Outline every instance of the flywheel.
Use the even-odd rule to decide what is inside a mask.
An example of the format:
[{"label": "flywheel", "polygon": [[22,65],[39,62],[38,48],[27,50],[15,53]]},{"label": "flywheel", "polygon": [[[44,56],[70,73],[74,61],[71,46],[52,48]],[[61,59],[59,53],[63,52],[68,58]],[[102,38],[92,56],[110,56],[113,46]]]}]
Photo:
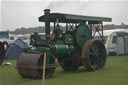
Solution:
[{"label": "flywheel", "polygon": [[86,42],[91,39],[91,35],[90,37],[91,33],[88,26],[83,24],[82,24],[78,26],[75,33],[75,39],[78,45],[78,46],[82,48],[85,42]]}]

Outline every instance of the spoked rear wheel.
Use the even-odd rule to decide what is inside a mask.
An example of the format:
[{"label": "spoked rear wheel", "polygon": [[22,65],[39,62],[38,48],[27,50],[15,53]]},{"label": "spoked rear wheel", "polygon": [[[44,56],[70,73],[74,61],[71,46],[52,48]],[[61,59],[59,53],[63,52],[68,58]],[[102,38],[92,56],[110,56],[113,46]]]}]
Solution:
[{"label": "spoked rear wheel", "polygon": [[86,42],[83,47],[82,52],[82,57],[84,58],[83,63],[83,64],[87,70],[92,71],[98,70],[103,68],[106,62],[106,50],[104,45],[101,41],[97,40],[90,40]]}]

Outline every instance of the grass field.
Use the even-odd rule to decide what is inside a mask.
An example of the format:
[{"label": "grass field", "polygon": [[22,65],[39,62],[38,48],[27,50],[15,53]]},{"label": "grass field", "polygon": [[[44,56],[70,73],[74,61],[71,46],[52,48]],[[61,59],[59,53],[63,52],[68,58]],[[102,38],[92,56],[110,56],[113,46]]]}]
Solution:
[{"label": "grass field", "polygon": [[[81,67],[78,71],[68,72],[64,72],[59,66],[56,70],[52,78],[48,79],[45,81],[45,85],[128,85],[128,56],[112,56],[107,58],[107,62],[105,68],[101,70],[94,72],[84,72],[84,68]],[[5,60],[4,62],[10,62],[14,65],[12,66],[0,66],[0,85],[41,85],[41,80],[25,79],[24,79],[18,74],[16,69],[14,67],[16,63],[16,61],[9,61]]]}]

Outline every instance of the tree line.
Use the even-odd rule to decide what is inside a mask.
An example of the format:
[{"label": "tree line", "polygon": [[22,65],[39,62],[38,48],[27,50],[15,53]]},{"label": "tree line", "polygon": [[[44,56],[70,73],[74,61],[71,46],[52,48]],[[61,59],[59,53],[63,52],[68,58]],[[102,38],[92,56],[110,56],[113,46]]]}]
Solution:
[{"label": "tree line", "polygon": [[[45,27],[41,26],[37,26],[39,27],[32,27],[26,28],[24,27],[18,28],[15,30],[14,31],[10,31],[8,30],[9,33],[14,34],[24,34],[37,32],[40,33],[44,33],[45,31]],[[117,29],[123,29],[121,28],[126,29],[128,29],[128,25],[127,25],[123,23],[120,24],[122,25],[113,25],[115,24],[104,25],[104,29],[106,30],[115,29],[119,28]],[[53,26],[52,25],[51,30],[53,30]],[[61,28],[64,28],[62,25]]]}]

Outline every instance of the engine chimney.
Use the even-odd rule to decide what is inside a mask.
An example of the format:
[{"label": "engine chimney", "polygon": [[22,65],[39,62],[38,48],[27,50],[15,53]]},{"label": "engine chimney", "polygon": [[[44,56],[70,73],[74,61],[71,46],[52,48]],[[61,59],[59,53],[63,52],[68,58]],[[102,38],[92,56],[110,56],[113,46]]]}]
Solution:
[{"label": "engine chimney", "polygon": [[45,18],[44,16],[45,20],[45,34],[46,32],[45,36],[46,34],[46,39],[49,40],[50,38],[50,9],[45,9],[44,12]]}]

